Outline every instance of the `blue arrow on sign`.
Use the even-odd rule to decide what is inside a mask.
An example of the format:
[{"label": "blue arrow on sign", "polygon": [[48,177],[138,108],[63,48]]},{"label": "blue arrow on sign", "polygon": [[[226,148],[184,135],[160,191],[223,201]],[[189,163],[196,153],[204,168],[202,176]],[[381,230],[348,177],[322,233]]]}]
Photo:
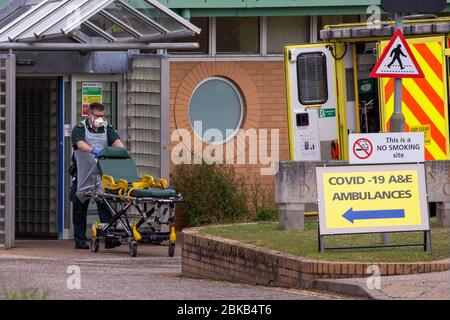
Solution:
[{"label": "blue arrow on sign", "polygon": [[383,210],[371,210],[355,211],[351,208],[342,215],[342,216],[350,222],[354,224],[354,220],[363,220],[380,219],[401,218],[405,218],[405,209]]}]

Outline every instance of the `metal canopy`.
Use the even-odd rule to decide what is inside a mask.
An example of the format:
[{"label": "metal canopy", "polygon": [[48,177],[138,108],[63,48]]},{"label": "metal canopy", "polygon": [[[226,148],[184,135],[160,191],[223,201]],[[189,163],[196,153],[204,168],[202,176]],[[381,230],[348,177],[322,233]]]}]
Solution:
[{"label": "metal canopy", "polygon": [[0,42],[20,42],[27,43],[38,42],[65,37],[78,42],[91,43],[147,43],[155,41],[183,37],[199,34],[201,30],[155,0],[138,0],[137,9],[122,0],[43,0],[31,6],[12,21],[6,17],[0,21]]},{"label": "metal canopy", "polygon": [[[348,24],[344,25],[329,26],[325,26],[323,30],[320,31],[320,37],[322,40],[343,39],[353,39],[379,37],[391,37],[395,31],[392,20],[389,22],[382,22],[377,26],[369,25],[366,23]],[[450,33],[450,22],[448,17],[442,17],[442,18],[411,20],[405,20],[405,24],[403,30],[403,35],[416,35],[437,34]]]}]

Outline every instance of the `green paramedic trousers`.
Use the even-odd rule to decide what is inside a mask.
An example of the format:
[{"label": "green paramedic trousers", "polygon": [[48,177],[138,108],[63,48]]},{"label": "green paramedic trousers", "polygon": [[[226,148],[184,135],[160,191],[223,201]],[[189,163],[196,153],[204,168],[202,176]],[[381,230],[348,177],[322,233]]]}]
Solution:
[{"label": "green paramedic trousers", "polygon": [[[86,235],[87,221],[87,212],[90,200],[88,200],[82,203],[75,194],[76,192],[77,182],[74,178],[71,189],[70,195],[70,199],[73,204],[73,218],[74,234],[74,238],[76,243],[84,243],[87,239]],[[101,223],[107,223],[111,220],[111,215],[107,206],[101,201],[96,201],[98,211],[99,219]]]}]

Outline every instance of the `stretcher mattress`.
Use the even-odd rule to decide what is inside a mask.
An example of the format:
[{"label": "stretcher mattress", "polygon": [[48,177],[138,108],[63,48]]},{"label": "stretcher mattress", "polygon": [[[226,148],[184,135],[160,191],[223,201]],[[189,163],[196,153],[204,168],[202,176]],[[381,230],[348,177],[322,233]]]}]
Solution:
[{"label": "stretcher mattress", "polygon": [[[116,182],[122,179],[126,180],[129,184],[129,190],[120,194],[125,197],[129,196],[139,198],[167,198],[176,196],[176,190],[170,188],[166,189],[152,188],[143,189],[137,188],[131,190],[133,182],[140,182],[141,180],[138,175],[135,162],[130,156],[128,152],[124,149],[109,147],[107,147],[100,153],[98,162],[97,164],[100,176],[107,175],[112,176]],[[107,193],[119,195],[119,190],[105,190]],[[129,193],[130,189],[132,193]]]},{"label": "stretcher mattress", "polygon": [[[130,196],[132,197],[141,198],[164,198],[175,197],[176,195],[176,190],[172,189],[164,189],[151,188],[147,189],[135,189],[131,190]],[[120,191],[116,190],[106,190],[107,193],[118,195]],[[125,197],[128,196],[128,192],[125,193],[121,195]]]}]

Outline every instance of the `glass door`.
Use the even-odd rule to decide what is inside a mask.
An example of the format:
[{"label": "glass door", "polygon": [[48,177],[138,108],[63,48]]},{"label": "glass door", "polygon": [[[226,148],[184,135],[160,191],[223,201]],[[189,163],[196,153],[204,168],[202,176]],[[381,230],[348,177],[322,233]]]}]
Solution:
[{"label": "glass door", "polygon": [[[67,79],[65,92],[66,96],[65,138],[65,165],[67,169],[70,166],[73,149],[70,137],[71,131],[78,123],[86,118],[88,105],[92,102],[101,102],[106,108],[106,116],[108,123],[112,125],[118,130],[123,142],[125,139],[125,110],[121,107],[125,105],[122,82],[122,76],[118,75],[75,75]],[[72,204],[69,198],[70,187],[72,183],[66,169],[65,176],[65,209],[64,238],[73,238],[72,211]],[[95,202],[90,204],[88,211],[88,219],[87,234],[91,230],[90,225],[98,219]]]}]

